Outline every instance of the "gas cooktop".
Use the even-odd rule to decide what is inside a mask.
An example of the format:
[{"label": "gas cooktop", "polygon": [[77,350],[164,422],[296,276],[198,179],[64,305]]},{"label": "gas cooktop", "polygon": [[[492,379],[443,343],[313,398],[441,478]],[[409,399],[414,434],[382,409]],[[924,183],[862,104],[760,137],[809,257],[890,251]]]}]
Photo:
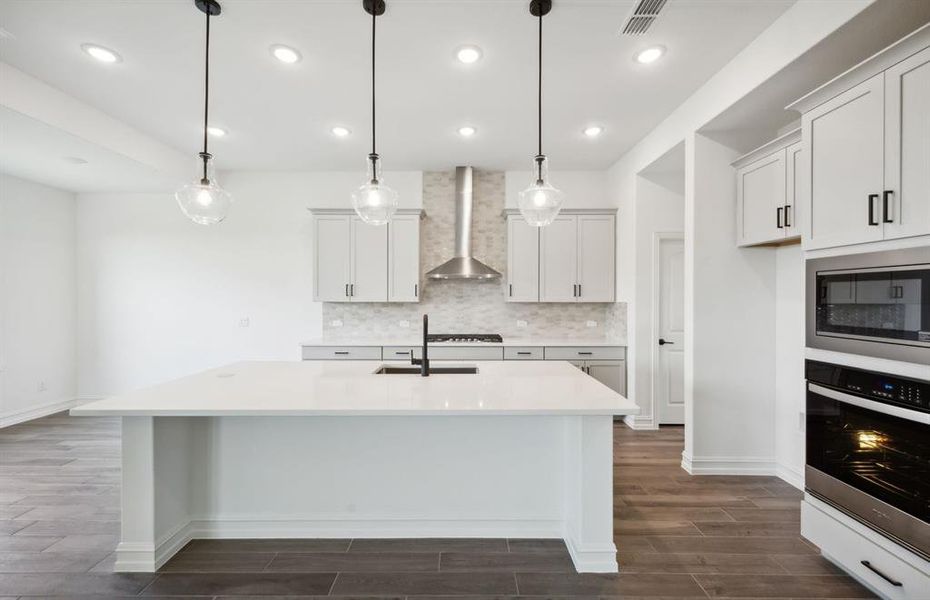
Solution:
[{"label": "gas cooktop", "polygon": [[493,343],[503,343],[502,335],[497,334],[428,334],[427,341],[431,343],[444,342],[470,342]]}]

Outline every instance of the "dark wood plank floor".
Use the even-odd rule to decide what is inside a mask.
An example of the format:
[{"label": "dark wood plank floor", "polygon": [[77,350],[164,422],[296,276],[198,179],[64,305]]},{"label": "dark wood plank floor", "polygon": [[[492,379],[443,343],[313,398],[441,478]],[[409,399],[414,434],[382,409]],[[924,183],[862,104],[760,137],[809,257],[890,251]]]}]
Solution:
[{"label": "dark wood plank floor", "polygon": [[677,427],[654,432],[634,432],[618,424],[615,433],[615,524],[621,575],[576,575],[561,541],[482,539],[452,540],[287,540],[193,541],[157,574],[115,574],[111,572],[119,528],[119,424],[115,419],[74,418],[59,415],[0,430],[0,600],[20,597],[91,598],[156,597],[245,598],[286,596],[436,600],[487,600],[521,596],[564,597],[579,600],[607,597],[664,599],[749,598],[869,598],[873,595],[829,564],[799,534],[799,492],[774,477],[692,477],[679,468],[684,433]]}]

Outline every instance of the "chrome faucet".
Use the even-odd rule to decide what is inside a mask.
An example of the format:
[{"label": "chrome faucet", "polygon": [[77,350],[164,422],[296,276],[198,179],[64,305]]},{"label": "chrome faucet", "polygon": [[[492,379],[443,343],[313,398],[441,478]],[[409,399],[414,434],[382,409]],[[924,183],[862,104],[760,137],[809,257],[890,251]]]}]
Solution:
[{"label": "chrome faucet", "polygon": [[429,366],[428,349],[428,314],[423,314],[423,332],[422,355],[421,359],[414,358],[414,353],[412,349],[410,353],[411,357],[411,365],[421,365],[421,377],[428,377],[430,368]]}]

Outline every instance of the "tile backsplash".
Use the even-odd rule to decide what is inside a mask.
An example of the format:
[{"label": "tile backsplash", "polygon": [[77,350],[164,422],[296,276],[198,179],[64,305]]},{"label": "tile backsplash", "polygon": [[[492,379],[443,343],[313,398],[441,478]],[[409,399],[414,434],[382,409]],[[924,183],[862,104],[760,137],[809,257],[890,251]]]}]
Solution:
[{"label": "tile backsplash", "polygon": [[[506,337],[589,338],[609,337],[623,342],[626,337],[626,303],[581,304],[509,303],[505,301],[505,286],[502,280],[490,282],[462,281],[438,281],[422,279],[423,274],[454,256],[454,170],[423,173],[423,209],[426,215],[421,228],[421,279],[423,286],[420,303],[323,303],[323,337],[358,338],[408,337],[419,333],[422,314],[429,313],[432,332],[482,333],[499,333]],[[474,170],[473,256],[505,275],[507,265],[506,222],[502,215],[505,203],[505,172]],[[333,327],[333,321],[340,321],[343,326]],[[597,325],[589,328],[590,321]]]}]

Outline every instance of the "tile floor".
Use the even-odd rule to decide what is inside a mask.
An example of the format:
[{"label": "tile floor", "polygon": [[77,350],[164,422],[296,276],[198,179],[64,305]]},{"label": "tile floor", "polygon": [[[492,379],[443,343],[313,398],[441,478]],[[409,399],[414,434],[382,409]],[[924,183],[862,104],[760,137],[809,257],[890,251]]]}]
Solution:
[{"label": "tile floor", "polygon": [[157,574],[112,574],[112,563],[119,530],[119,421],[55,416],[0,430],[0,600],[19,597],[90,598],[158,597],[245,598],[340,596],[344,599],[487,600],[526,596],[583,600],[607,597],[664,599],[749,598],[872,598],[869,592],[829,564],[799,534],[799,492],[775,477],[691,477],[679,467],[683,438],[682,428],[665,428],[657,432],[634,432],[618,423],[615,433],[615,529],[622,575],[576,575],[561,541],[500,539],[432,540],[205,540],[192,542]]}]

